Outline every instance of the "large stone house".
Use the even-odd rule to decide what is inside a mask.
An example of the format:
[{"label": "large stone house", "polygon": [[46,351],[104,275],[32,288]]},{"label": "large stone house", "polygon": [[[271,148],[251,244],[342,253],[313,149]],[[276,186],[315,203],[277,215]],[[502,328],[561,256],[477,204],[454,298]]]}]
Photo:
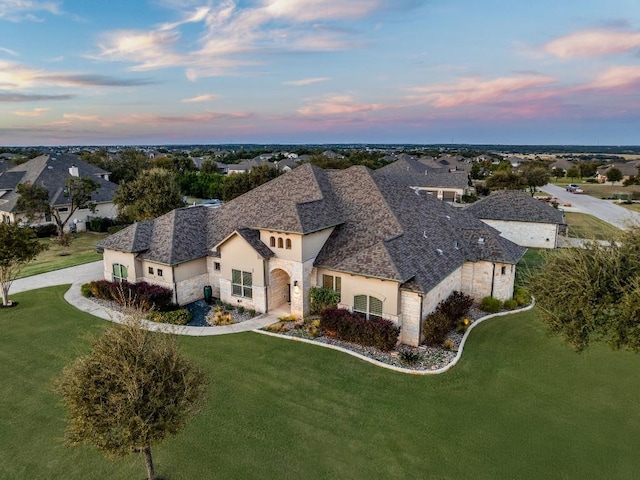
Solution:
[{"label": "large stone house", "polygon": [[511,190],[495,191],[490,195],[468,206],[465,210],[500,232],[502,236],[522,246],[540,248],[557,248],[559,234],[566,229],[563,212],[521,191]]},{"label": "large stone house", "polygon": [[310,288],[321,286],[340,292],[340,305],[371,318],[387,318],[401,326],[401,342],[417,346],[421,339],[421,320],[454,290],[463,291],[478,299],[490,295],[504,300],[512,297],[516,264],[526,250],[501,237],[498,232],[472,216],[412,187],[415,175],[383,169],[374,172],[360,165],[344,170],[324,170],[309,164],[305,164],[215,209],[200,206],[177,209],[152,221],[140,222],[104,239],[99,245],[104,249],[104,275],[106,279],[153,282],[173,289],[176,303],[183,304],[202,298],[204,286],[212,286],[214,296],[226,302],[263,312],[283,308],[300,317],[310,314]]},{"label": "large stone house", "polygon": [[[87,209],[78,209],[74,214],[72,220],[66,227],[73,225],[79,230],[83,229],[88,218],[92,216],[115,218],[117,214],[117,209],[113,203],[113,197],[118,186],[109,180],[109,172],[82,161],[76,155],[51,153],[36,157],[24,163],[8,169],[0,174],[0,217],[3,222],[12,223],[23,220],[23,214],[15,207],[19,196],[16,189],[19,184],[27,182],[44,187],[49,193],[49,199],[51,206],[59,211],[62,217],[69,211],[70,203],[69,198],[64,193],[67,180],[73,177],[88,177],[94,180],[100,187],[92,195],[92,201],[96,203],[96,209],[94,213]],[[51,223],[51,218],[43,218],[36,223]]]}]

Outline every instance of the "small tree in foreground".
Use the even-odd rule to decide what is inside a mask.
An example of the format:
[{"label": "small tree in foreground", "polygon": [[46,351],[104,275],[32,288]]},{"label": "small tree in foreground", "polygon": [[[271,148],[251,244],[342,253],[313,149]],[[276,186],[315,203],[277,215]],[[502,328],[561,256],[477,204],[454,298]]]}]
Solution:
[{"label": "small tree in foreground", "polygon": [[2,305],[5,306],[9,305],[8,295],[11,285],[20,273],[23,267],[34,259],[40,253],[48,248],[48,246],[39,242],[33,230],[29,228],[13,224],[0,223],[0,281],[2,301]]},{"label": "small tree in foreground", "polygon": [[546,261],[528,280],[530,288],[535,297],[544,322],[555,332],[561,335],[578,350],[584,349],[593,340],[604,340],[614,348],[626,348],[640,352],[640,226],[634,226],[623,232],[619,238],[606,246],[594,241],[581,248],[561,249],[542,253]]},{"label": "small tree in foreground", "polygon": [[112,327],[101,337],[96,340],[90,353],[76,360],[65,368],[60,378],[55,381],[54,388],[61,395],[68,412],[67,441],[72,445],[91,444],[111,458],[121,457],[133,452],[139,452],[144,454],[149,480],[156,479],[151,451],[151,447],[159,443],[169,435],[177,433],[186,423],[187,419],[201,408],[205,397],[206,381],[203,371],[179,354],[174,337],[168,334],[153,333],[140,328],[136,319],[125,325]]}]

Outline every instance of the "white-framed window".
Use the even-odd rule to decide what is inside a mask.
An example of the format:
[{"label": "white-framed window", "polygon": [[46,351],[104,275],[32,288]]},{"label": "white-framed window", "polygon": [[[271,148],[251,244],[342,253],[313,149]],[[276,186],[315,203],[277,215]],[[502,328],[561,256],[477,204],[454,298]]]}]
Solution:
[{"label": "white-framed window", "polygon": [[247,298],[252,298],[252,273],[238,270],[232,269],[232,294],[235,296],[239,296]]},{"label": "white-framed window", "polygon": [[378,320],[382,319],[383,303],[380,299],[372,296],[362,295],[356,295],[354,298],[353,311],[362,314],[369,320]]},{"label": "white-framed window", "polygon": [[323,274],[322,278],[323,282],[322,284],[323,288],[332,290],[341,293],[341,277],[338,276],[326,275]]},{"label": "white-framed window", "polygon": [[128,271],[126,266],[117,263],[112,265],[112,280],[115,282],[122,282],[127,280],[128,275]]}]

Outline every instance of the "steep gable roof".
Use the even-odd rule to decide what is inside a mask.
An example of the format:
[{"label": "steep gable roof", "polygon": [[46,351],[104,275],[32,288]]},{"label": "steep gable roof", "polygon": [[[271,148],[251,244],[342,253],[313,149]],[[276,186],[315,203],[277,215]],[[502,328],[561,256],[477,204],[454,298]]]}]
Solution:
[{"label": "steep gable roof", "polygon": [[495,191],[490,195],[468,206],[465,210],[477,218],[483,219],[560,224],[564,223],[563,212],[540,201],[521,191],[511,190]]}]

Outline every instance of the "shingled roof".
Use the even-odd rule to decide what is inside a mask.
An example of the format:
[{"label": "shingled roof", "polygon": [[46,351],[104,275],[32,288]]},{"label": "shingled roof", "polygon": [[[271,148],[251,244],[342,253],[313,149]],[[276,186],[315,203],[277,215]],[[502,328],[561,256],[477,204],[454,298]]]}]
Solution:
[{"label": "shingled roof", "polygon": [[24,163],[11,168],[0,174],[0,190],[8,191],[2,196],[3,202],[0,209],[9,212],[13,212],[19,195],[15,190],[18,184],[27,182],[47,188],[49,195],[49,199],[52,205],[59,206],[67,205],[70,201],[63,194],[67,179],[72,177],[69,170],[72,166],[77,167],[79,177],[91,177],[99,186],[98,190],[92,193],[92,201],[99,203],[111,202],[118,185],[101,177],[109,175],[109,172],[82,161],[77,156],[69,154],[46,154],[32,159]]},{"label": "shingled roof", "polygon": [[427,292],[466,261],[483,260],[516,263],[524,253],[525,249],[499,236],[498,232],[474,217],[426,194],[412,190],[412,175],[405,175],[402,170],[371,170],[362,166],[325,171],[307,163],[215,209],[202,206],[178,209],[153,221],[138,223],[103,240],[100,244],[104,248],[135,253],[146,259],[171,265],[204,256],[229,235],[236,232],[246,240],[265,258],[270,256],[271,250],[259,240],[259,229],[304,234],[335,227],[316,259],[315,265],[339,271],[401,282],[404,288]]},{"label": "shingled roof", "polygon": [[379,170],[383,172],[389,172],[395,174],[412,175],[412,186],[419,187],[465,188],[469,187],[469,178],[467,173],[463,171],[457,171],[451,172],[444,168],[432,168],[417,160],[405,157],[403,157]]},{"label": "shingled roof", "polygon": [[468,206],[465,210],[477,218],[484,219],[527,222],[542,223],[564,224],[563,212],[540,201],[521,191],[511,190],[495,191],[490,195]]}]

